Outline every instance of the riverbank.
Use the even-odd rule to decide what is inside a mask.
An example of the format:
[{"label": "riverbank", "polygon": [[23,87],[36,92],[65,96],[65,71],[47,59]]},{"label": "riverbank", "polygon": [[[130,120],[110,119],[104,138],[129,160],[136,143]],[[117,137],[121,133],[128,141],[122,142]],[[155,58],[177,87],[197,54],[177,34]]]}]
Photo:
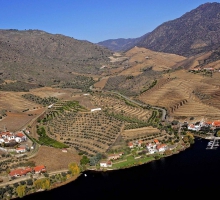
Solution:
[{"label": "riverbank", "polygon": [[[94,168],[96,169],[89,168],[78,175],[68,178],[64,181],[65,180],[61,178],[57,183],[53,181],[56,180],[52,177],[47,177],[50,180],[51,184],[50,189],[43,190],[39,190],[33,189],[34,187],[33,185],[31,190],[29,186],[26,186],[27,190],[26,189],[27,195],[24,196],[27,196],[32,195],[35,193],[39,193],[45,191],[50,191],[61,187],[73,183],[71,182],[75,182],[83,173],[83,178],[85,173],[86,174],[88,175],[90,172],[88,171],[105,172],[106,172],[106,174],[110,171],[118,171],[122,169],[126,169],[133,168],[150,163],[153,161],[159,160],[163,158],[170,157],[173,155],[179,154],[181,152],[185,150],[191,146],[189,145],[185,145],[179,144],[178,148],[173,151],[172,152],[172,153],[168,155],[168,154],[147,155],[145,155],[146,162],[141,161],[141,156],[135,157],[133,158],[137,161],[136,162],[129,165],[126,165],[122,167],[118,168]],[[16,198],[11,198],[14,199],[18,199],[18,197],[14,197]],[[60,175],[56,175],[61,177],[61,173]],[[47,178],[45,177],[42,179],[46,179]],[[130,155],[128,156],[132,156],[134,155]]]},{"label": "riverbank", "polygon": [[112,171],[131,168],[132,167],[143,165],[159,159],[167,157],[178,154],[191,146],[188,142],[187,144],[181,145],[176,149],[172,151],[170,151],[170,154],[165,154],[161,153],[151,154],[143,156],[144,155],[137,157],[136,158],[131,155],[128,155],[133,158],[132,161],[127,159],[128,158],[123,158],[123,160],[120,160],[112,163],[112,167],[105,168],[95,167],[91,167],[86,170],[105,172],[108,171]]}]

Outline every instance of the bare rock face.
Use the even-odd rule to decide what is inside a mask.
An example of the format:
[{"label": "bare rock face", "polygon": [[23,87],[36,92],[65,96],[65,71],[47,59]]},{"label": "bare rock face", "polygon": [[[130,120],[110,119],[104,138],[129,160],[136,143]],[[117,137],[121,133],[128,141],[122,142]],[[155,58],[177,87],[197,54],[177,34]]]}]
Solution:
[{"label": "bare rock face", "polygon": [[159,26],[153,31],[144,37],[138,42],[137,46],[142,47],[148,48],[152,50],[157,51],[177,54],[189,57],[197,54],[205,52],[210,51],[219,47],[220,37],[220,3],[206,3],[193,10],[174,20],[166,22]]}]

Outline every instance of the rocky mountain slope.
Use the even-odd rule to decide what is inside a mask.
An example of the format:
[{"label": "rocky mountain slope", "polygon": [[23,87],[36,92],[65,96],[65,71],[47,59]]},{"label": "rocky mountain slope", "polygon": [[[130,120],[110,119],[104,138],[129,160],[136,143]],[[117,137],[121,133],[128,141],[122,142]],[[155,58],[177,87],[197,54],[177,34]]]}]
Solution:
[{"label": "rocky mountain slope", "polygon": [[196,54],[209,51],[215,49],[219,47],[220,37],[220,3],[206,3],[201,5],[195,9],[174,20],[166,22],[159,26],[153,31],[143,38],[137,45],[138,46],[148,48],[152,50],[161,52],[172,53],[189,57]]},{"label": "rocky mountain slope", "polygon": [[113,54],[111,51],[105,48],[87,41],[80,41],[63,35],[55,34],[50,34],[43,31],[35,30],[20,31],[16,30],[0,30],[0,78],[3,80],[8,79],[40,83],[45,85],[50,84],[55,80],[59,80],[60,81],[73,78],[72,72],[87,74],[98,74],[100,68],[103,64],[110,63],[109,57]]}]

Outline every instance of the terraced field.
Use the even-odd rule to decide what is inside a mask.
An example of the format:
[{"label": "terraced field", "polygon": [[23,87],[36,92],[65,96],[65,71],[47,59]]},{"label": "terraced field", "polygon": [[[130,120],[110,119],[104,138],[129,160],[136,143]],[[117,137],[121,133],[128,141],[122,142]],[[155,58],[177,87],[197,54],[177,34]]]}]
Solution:
[{"label": "terraced field", "polygon": [[126,102],[114,96],[108,95],[93,95],[91,98],[91,99],[94,103],[96,106],[101,107],[104,109],[106,109],[112,112],[119,113],[120,113],[127,116],[134,117],[141,120],[147,121],[151,115],[152,113],[152,111],[150,110],[144,109],[140,107],[132,105],[126,104]]},{"label": "terraced field", "polygon": [[[203,76],[200,74],[195,74],[187,72],[180,70],[182,71],[177,71],[171,74],[172,79],[168,80],[164,79],[159,80],[155,87],[143,93],[138,98],[143,102],[151,105],[165,107],[167,110],[170,116],[179,118],[184,117],[204,117],[210,119],[220,119],[220,90],[218,85],[214,85],[211,76],[210,78]],[[216,80],[219,75],[215,75],[215,77],[213,80]],[[207,79],[209,79],[209,84],[207,80]]]},{"label": "terraced field", "polygon": [[134,141],[132,142],[139,140],[145,141],[149,141],[156,138],[159,139],[163,138],[166,135],[165,132],[162,133],[161,134],[159,129],[151,127],[145,127],[143,128],[127,130],[124,130],[121,135],[124,140],[129,141]]}]

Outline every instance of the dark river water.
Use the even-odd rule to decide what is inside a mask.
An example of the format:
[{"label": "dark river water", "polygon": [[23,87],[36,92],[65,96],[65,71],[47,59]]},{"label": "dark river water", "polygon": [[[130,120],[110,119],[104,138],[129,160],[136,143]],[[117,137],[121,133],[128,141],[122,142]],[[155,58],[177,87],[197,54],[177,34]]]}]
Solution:
[{"label": "dark river water", "polygon": [[25,200],[44,199],[50,200],[73,199],[117,199],[121,198],[126,199],[157,199],[160,197],[168,199],[173,198],[189,197],[208,195],[219,194],[220,190],[220,147],[215,150],[206,150],[208,140],[196,139],[195,144],[188,149],[178,154],[169,157],[154,161],[150,163],[126,169],[116,171],[100,172],[89,171],[85,172],[87,176],[81,175],[77,180],[66,185],[53,190],[34,194],[22,198]]}]

